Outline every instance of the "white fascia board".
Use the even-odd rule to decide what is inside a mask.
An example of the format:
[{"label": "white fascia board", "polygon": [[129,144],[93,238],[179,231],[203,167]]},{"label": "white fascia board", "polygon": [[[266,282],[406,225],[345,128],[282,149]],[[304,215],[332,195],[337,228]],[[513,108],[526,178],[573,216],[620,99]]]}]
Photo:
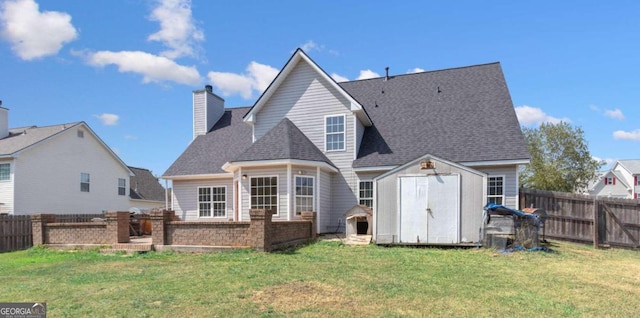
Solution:
[{"label": "white fascia board", "polygon": [[529,159],[515,159],[513,160],[504,160],[486,161],[464,162],[460,162],[459,164],[467,166],[479,167],[482,166],[492,166],[513,165],[522,165],[531,163]]},{"label": "white fascia board", "polygon": [[284,165],[289,165],[287,164],[295,165],[317,167],[334,172],[339,172],[338,169],[324,162],[313,161],[296,159],[280,159],[276,160],[249,161],[240,161],[231,163],[227,163],[222,167],[226,171],[234,171],[240,168],[253,168],[269,166]]},{"label": "white fascia board", "polygon": [[233,173],[220,173],[216,174],[204,174],[190,175],[168,176],[162,176],[161,179],[168,180],[195,180],[214,179],[218,179],[233,178]]},{"label": "white fascia board", "polygon": [[395,166],[379,166],[365,167],[361,167],[353,168],[353,171],[358,172],[367,172],[384,171],[388,171],[393,169],[397,167],[397,166],[393,165]]},{"label": "white fascia board", "polygon": [[162,200],[163,201],[153,200],[137,199],[134,199],[130,198],[130,201],[136,202],[140,202],[155,203],[162,203],[164,206],[165,202],[166,201]]},{"label": "white fascia board", "polygon": [[476,170],[469,166],[454,162],[434,156],[430,154],[427,154],[420,157],[409,162],[399,166],[385,173],[378,176],[373,179],[375,181],[384,178],[397,172],[409,166],[416,164],[422,160],[427,160],[431,159],[436,160],[465,171],[479,175],[486,179],[487,175],[486,173]]}]

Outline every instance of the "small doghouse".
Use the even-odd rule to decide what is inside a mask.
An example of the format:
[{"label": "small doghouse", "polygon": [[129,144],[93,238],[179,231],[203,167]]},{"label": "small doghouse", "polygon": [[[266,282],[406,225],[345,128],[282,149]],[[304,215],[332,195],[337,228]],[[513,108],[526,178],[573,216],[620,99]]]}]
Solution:
[{"label": "small doghouse", "polygon": [[345,220],[346,228],[346,236],[355,235],[372,235],[372,216],[373,214],[372,209],[364,205],[356,205],[345,213],[346,221]]}]

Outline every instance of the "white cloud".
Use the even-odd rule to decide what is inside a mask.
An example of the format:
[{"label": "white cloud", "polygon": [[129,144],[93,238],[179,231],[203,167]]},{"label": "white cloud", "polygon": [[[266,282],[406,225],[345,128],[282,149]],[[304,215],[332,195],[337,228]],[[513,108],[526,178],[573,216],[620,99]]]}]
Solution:
[{"label": "white cloud", "polygon": [[357,80],[367,79],[379,77],[381,76],[379,74],[368,69],[366,70],[361,70],[359,75],[357,78]]},{"label": "white cloud", "polygon": [[122,51],[118,52],[106,51],[101,51],[93,53],[89,53],[87,59],[89,64],[94,66],[117,65],[120,73],[129,72],[143,75],[143,83],[155,82],[172,81],[178,83],[190,85],[197,85],[201,83],[201,78],[199,73],[193,65],[189,67],[180,65],[168,58],[139,51]]},{"label": "white cloud", "polygon": [[324,47],[324,45],[320,45],[316,43],[312,40],[308,40],[308,41],[301,45],[300,47],[303,51],[308,52],[315,50],[319,51],[323,49]]},{"label": "white cloud", "polygon": [[212,85],[219,89],[224,97],[237,94],[246,99],[252,98],[254,91],[261,93],[266,89],[277,75],[278,74],[278,70],[268,65],[257,63],[259,62],[252,61],[247,67],[244,74],[240,74],[225,72],[217,72],[211,71],[207,75]]},{"label": "white cloud", "polygon": [[348,78],[340,75],[336,73],[331,73],[330,76],[337,82],[344,82],[349,80]]},{"label": "white cloud", "polygon": [[138,138],[137,136],[128,134],[129,135],[125,135],[124,138],[127,140],[137,140]]},{"label": "white cloud", "polygon": [[593,104],[588,107],[593,111],[598,112],[600,111],[600,110],[598,106],[597,105],[593,105]]},{"label": "white cloud", "polygon": [[613,135],[614,139],[627,140],[631,140],[640,141],[640,129],[637,129],[633,131],[626,131],[618,130],[613,133]]},{"label": "white cloud", "polygon": [[605,116],[606,116],[613,119],[623,120],[625,119],[624,115],[621,110],[616,108],[615,110],[611,110],[607,109],[604,111]]},{"label": "white cloud", "polygon": [[538,125],[542,123],[549,123],[556,124],[562,122],[570,122],[569,118],[558,118],[551,116],[547,114],[539,108],[524,105],[522,106],[515,107],[516,114],[521,125],[529,126],[530,125]]},{"label": "white cloud", "polygon": [[424,72],[425,70],[421,68],[416,68],[418,67],[411,69],[407,71],[407,74],[416,73]]},{"label": "white cloud", "polygon": [[599,157],[593,156],[592,157],[593,159],[599,162],[605,162],[605,166],[610,166],[618,160],[611,158],[604,158],[604,159]]},{"label": "white cloud", "polygon": [[71,17],[68,13],[53,11],[39,11],[39,5],[33,0],[11,0],[3,3],[1,7],[0,18],[0,26],[3,28],[0,31],[0,36],[11,43],[12,50],[23,60],[29,60],[57,54],[64,44],[72,41],[77,38],[77,31],[71,23]]},{"label": "white cloud", "polygon": [[149,20],[160,22],[160,30],[148,36],[148,40],[161,42],[170,49],[159,53],[163,56],[172,59],[178,58],[184,56],[197,56],[198,42],[202,42],[205,39],[203,31],[196,27],[195,22],[192,16],[191,4],[191,0],[158,0],[157,5],[151,13]]},{"label": "white cloud", "polygon": [[105,113],[98,115],[92,115],[95,117],[99,119],[103,125],[110,126],[114,126],[118,124],[119,116],[115,114]]}]

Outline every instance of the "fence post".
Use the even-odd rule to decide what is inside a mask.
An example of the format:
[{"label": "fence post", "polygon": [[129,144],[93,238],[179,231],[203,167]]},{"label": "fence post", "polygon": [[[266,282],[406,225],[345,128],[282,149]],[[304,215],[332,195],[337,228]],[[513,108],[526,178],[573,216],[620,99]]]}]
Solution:
[{"label": "fence post", "polygon": [[271,251],[271,232],[272,214],[270,210],[262,209],[250,209],[249,213],[250,215],[250,228],[249,228],[251,239],[251,245],[255,250],[267,252]]},{"label": "fence post", "polygon": [[31,216],[32,228],[32,241],[34,246],[46,244],[46,224],[51,223],[55,223],[56,216],[53,214],[36,214]]},{"label": "fence post", "polygon": [[150,213],[150,218],[152,225],[152,243],[157,246],[161,246],[166,244],[165,226],[166,222],[171,221],[176,213],[170,210],[151,210]]},{"label": "fence post", "polygon": [[107,233],[110,242],[115,243],[129,243],[130,212],[126,212],[120,211],[117,212],[113,211],[109,211],[105,213],[107,225]]},{"label": "fence post", "polygon": [[317,235],[317,224],[316,226],[317,220],[317,214],[316,212],[306,211],[301,211],[301,216],[303,220],[310,221],[311,228],[310,235],[310,240],[315,240]]},{"label": "fence post", "polygon": [[594,197],[593,202],[593,218],[594,216],[593,224],[593,245],[595,249],[599,248],[600,237],[600,233],[599,226],[600,228],[599,215],[598,202],[597,198]]}]

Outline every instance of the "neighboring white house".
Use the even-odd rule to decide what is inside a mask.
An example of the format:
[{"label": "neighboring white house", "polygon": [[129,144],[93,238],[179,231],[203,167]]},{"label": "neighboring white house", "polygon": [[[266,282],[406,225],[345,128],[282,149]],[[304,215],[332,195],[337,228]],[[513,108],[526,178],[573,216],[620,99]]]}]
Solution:
[{"label": "neighboring white house", "polygon": [[640,171],[640,159],[635,159],[633,160],[618,160],[611,170],[601,172],[599,179],[590,186],[589,190],[589,194],[599,196],[632,199],[638,199],[638,192],[640,192],[640,185],[639,181]]},{"label": "neighboring white house", "polygon": [[[262,208],[273,210],[273,220],[296,220],[302,211],[317,211],[318,233],[345,231],[345,213],[358,204],[374,207],[375,195],[374,178],[429,154],[472,169],[488,187],[480,192],[488,194],[479,203],[490,201],[514,207],[518,204],[518,166],[529,162],[529,155],[500,66],[496,63],[338,83],[298,48],[271,84],[252,107],[224,108],[224,100],[213,93],[211,85],[193,92],[193,141],[163,175],[164,179],[172,180],[171,208],[184,220],[236,221],[249,220],[249,209]],[[474,217],[482,218],[482,206],[476,206]],[[458,197],[466,195],[456,187]]]},{"label": "neighboring white house", "polygon": [[95,133],[85,122],[79,122],[41,127],[32,126],[8,129],[8,109],[0,107],[0,213],[17,214],[54,213],[59,214],[100,213],[106,210],[128,211],[132,207],[142,204],[163,206],[156,195],[150,200],[130,191],[131,178],[135,178],[135,174]]}]

